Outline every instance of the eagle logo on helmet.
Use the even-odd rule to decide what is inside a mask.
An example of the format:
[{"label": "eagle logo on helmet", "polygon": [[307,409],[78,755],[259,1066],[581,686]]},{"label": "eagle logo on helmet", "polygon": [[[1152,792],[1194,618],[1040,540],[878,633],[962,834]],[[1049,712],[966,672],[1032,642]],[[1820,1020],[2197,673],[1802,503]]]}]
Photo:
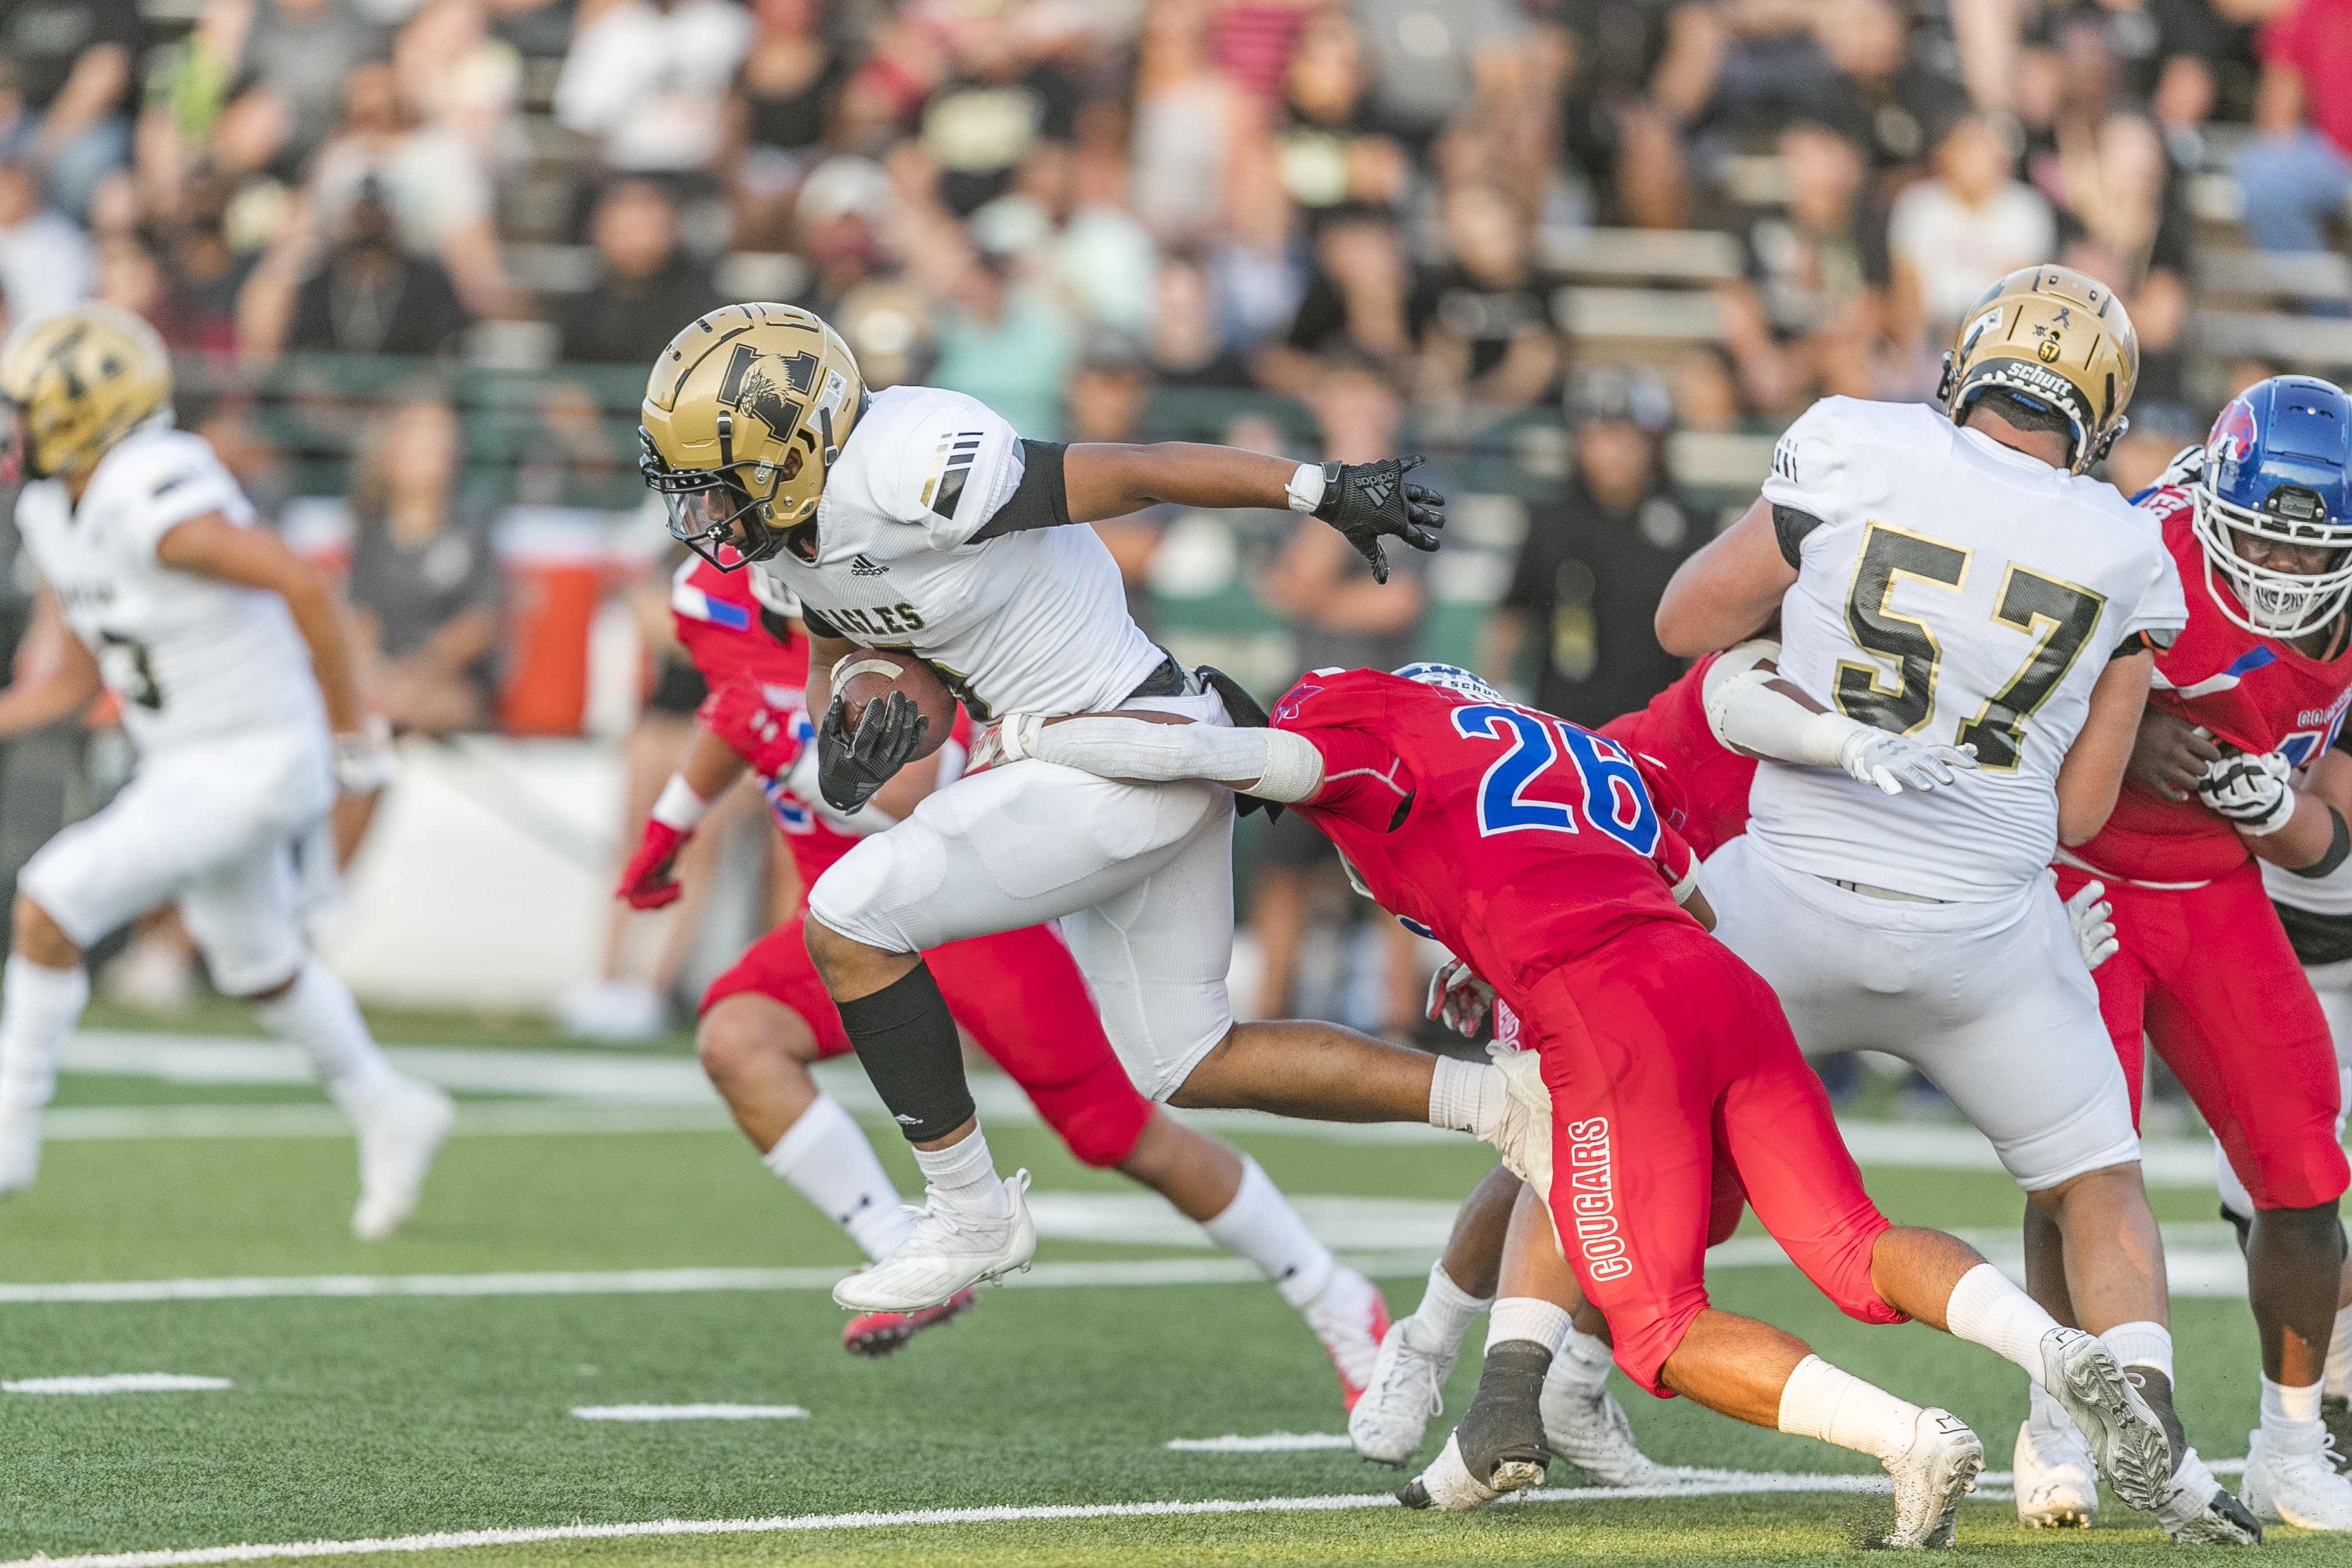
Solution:
[{"label": "eagle logo on helmet", "polygon": [[2258,437],[2255,416],[2248,401],[2242,396],[2233,400],[2219,418],[2211,434],[2207,454],[2209,464],[2234,468],[2244,462],[2254,449]]},{"label": "eagle logo on helmet", "polygon": [[[804,350],[787,358],[761,352],[748,343],[734,344],[717,395],[717,402],[759,421],[780,441],[791,437],[805,412],[805,404],[786,396],[787,390],[805,398],[814,386],[819,363],[817,354]],[[771,373],[781,370],[781,380]]]}]

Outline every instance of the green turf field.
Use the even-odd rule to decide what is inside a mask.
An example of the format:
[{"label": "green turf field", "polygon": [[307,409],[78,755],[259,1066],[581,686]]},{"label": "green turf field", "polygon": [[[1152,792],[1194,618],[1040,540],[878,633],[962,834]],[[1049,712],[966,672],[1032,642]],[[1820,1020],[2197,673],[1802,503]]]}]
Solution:
[{"label": "green turf field", "polygon": [[[849,1264],[855,1252],[720,1126],[699,1130],[465,1135],[453,1140],[408,1231],[366,1247],[343,1230],[355,1186],[350,1142],[335,1136],[77,1137],[51,1144],[38,1187],[0,1205],[0,1381],[152,1372],[226,1380],[229,1388],[85,1395],[0,1392],[0,1560],[583,1526],[602,1536],[480,1545],[425,1559],[452,1563],[743,1562],[1164,1563],[1791,1562],[1847,1556],[1886,1504],[1856,1490],[1726,1491],[1872,1473],[1861,1458],[1617,1388],[1648,1451],[1661,1462],[1749,1473],[1697,1484],[1715,1496],[1538,1500],[1473,1517],[1416,1515],[1370,1503],[1403,1479],[1339,1450],[1171,1451],[1170,1440],[1341,1432],[1335,1382],[1313,1338],[1267,1286],[1233,1280],[1219,1253],[1134,1241],[1045,1240],[1030,1283],[986,1295],[978,1313],[879,1364],[845,1356],[820,1268]],[[1847,1368],[1970,1420],[2002,1471],[2025,1400],[2022,1377],[1989,1353],[1924,1331],[1848,1324],[1784,1266],[1718,1270],[1717,1300],[1795,1329]],[[1253,1131],[1238,1138],[1293,1194],[1376,1200],[1456,1199],[1491,1163],[1471,1143],[1372,1143]],[[2202,1298],[2175,1304],[2184,1416],[2209,1458],[2242,1456],[2256,1404],[2252,1329],[2242,1301]],[[2114,1508],[2087,1534],[2032,1534],[1996,1498],[1963,1511],[1962,1548],[2043,1563],[2156,1561],[2173,1552],[2146,1521]],[[1872,1188],[1896,1218],[2001,1233],[2021,1202],[1997,1173],[1873,1168]],[[129,1071],[65,1077],[59,1109],[294,1108],[318,1103],[314,1091],[264,1083],[174,1082]],[[1001,1165],[1026,1164],[1045,1194],[1118,1194],[1124,1182],[1078,1166],[1034,1126],[992,1130]],[[1227,1510],[866,1525],[826,1516],[1211,1502]],[[579,1418],[575,1408],[698,1404],[798,1407],[795,1418],[627,1421]],[[2342,1544],[2276,1529],[2263,1550],[2283,1561],[2343,1562]],[[658,1521],[766,1521],[770,1528],[613,1538],[606,1527]],[[2183,1185],[2156,1194],[2167,1222],[2209,1222],[2211,1195]],[[104,1281],[165,1282],[206,1299],[95,1300]],[[1475,1384],[1475,1353],[1456,1374],[1448,1410],[1457,1415]],[[887,1132],[876,1140],[910,1192],[912,1163]],[[1417,1270],[1388,1281],[1397,1311],[1418,1298]],[[749,1279],[671,1272],[614,1280],[613,1271],[774,1270]],[[504,1032],[480,1043],[526,1049],[527,1037]],[[1560,1464],[1552,1489],[1584,1485]]]}]

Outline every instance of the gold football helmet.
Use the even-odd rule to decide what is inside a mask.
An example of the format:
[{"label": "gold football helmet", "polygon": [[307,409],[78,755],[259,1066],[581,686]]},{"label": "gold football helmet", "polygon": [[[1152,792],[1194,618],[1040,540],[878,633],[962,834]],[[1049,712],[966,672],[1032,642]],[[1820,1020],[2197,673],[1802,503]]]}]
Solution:
[{"label": "gold football helmet", "polygon": [[160,414],[168,416],[173,384],[169,355],[159,335],[143,319],[111,305],[92,301],[20,325],[0,347],[0,399],[7,403],[13,426],[11,445],[27,477],[40,479],[88,471],[117,442]]},{"label": "gold football helmet", "polygon": [[2139,363],[2137,336],[2121,300],[2103,285],[2071,268],[2048,265],[2015,270],[1988,289],[1964,316],[1956,347],[1945,354],[1939,393],[1955,425],[1964,422],[1969,408],[1986,389],[1997,387],[2063,413],[2074,431],[2069,466],[2078,475],[2101,459],[2129,424],[2123,413],[2134,392]]},{"label": "gold football helmet", "polygon": [[838,334],[811,311],[773,302],[723,306],[688,325],[662,351],[651,373],[641,411],[641,473],[667,503],[669,532],[723,572],[772,556],[796,531],[805,529],[803,553],[812,553],[815,510],[829,470],[866,405],[866,393],[855,357]]}]

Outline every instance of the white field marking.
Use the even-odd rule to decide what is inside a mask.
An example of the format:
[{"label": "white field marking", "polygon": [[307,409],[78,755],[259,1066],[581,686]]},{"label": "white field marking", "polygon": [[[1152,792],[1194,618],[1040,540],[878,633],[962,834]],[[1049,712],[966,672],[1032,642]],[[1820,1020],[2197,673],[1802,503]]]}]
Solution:
[{"label": "white field marking", "polygon": [[1345,1434],[1278,1432],[1255,1436],[1228,1435],[1213,1438],[1173,1439],[1163,1445],[1168,1450],[1181,1452],[1252,1453],[1353,1448],[1352,1440]]},{"label": "white field marking", "polygon": [[[783,1516],[728,1520],[667,1520],[623,1523],[508,1528],[358,1540],[252,1544],[56,1557],[41,1556],[0,1563],[0,1568],[196,1568],[208,1564],[576,1541],[986,1524],[1048,1521],[1344,1511],[1400,1507],[1389,1492],[1286,1498],[997,1507]],[[1675,1469],[1672,1482],[1643,1489],[1591,1488],[1535,1489],[1517,1494],[1516,1503],[1658,1499],[1787,1493],[1882,1493],[1890,1489],[1887,1477],[1691,1469]]]},{"label": "white field marking", "polygon": [[60,1395],[92,1395],[128,1393],[226,1390],[234,1386],[231,1379],[162,1373],[137,1373],[36,1378],[0,1382],[0,1392],[23,1394]]},{"label": "white field marking", "polygon": [[659,1422],[690,1420],[767,1420],[808,1418],[810,1412],[802,1406],[713,1403],[677,1405],[630,1405],[573,1407],[569,1414],[583,1420],[616,1422]]},{"label": "white field marking", "polygon": [[[1184,1216],[1161,1197],[1150,1192],[1087,1193],[1033,1191],[1026,1201],[1040,1238],[1215,1249],[1217,1245],[1201,1226]],[[1290,1202],[1316,1238],[1336,1250],[1425,1252],[1433,1258],[1445,1247],[1458,1206],[1456,1202],[1292,1194]]]},{"label": "white field marking", "polygon": [[[331,1105],[293,1103],[53,1108],[43,1114],[43,1137],[51,1142],[142,1140],[160,1138],[351,1138],[353,1128],[341,1112]],[[454,1135],[565,1135],[731,1130],[733,1123],[721,1106],[643,1105],[553,1100],[458,1101]]]}]

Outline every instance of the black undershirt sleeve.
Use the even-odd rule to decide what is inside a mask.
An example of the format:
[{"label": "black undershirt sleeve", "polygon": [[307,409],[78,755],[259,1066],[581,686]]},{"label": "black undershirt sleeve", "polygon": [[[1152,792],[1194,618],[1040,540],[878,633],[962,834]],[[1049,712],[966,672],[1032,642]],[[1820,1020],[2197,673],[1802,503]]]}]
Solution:
[{"label": "black undershirt sleeve", "polygon": [[975,543],[1013,532],[1069,524],[1064,461],[1066,444],[1024,440],[1024,474],[1014,492],[971,538]]},{"label": "black undershirt sleeve", "polygon": [[2345,817],[2331,806],[2328,810],[2331,819],[2332,836],[2329,847],[2319,860],[2307,867],[2290,869],[2292,875],[2307,879],[2317,879],[2328,876],[2344,864],[2347,858],[2352,858],[2352,826],[2347,826]]},{"label": "black undershirt sleeve", "polygon": [[1801,542],[1811,531],[1824,525],[1824,520],[1799,509],[1775,503],[1772,507],[1772,521],[1780,552],[1792,570],[1801,570]]},{"label": "black undershirt sleeve", "polygon": [[804,603],[802,607],[801,617],[804,627],[810,636],[835,640],[845,640],[841,632],[822,615]]}]

